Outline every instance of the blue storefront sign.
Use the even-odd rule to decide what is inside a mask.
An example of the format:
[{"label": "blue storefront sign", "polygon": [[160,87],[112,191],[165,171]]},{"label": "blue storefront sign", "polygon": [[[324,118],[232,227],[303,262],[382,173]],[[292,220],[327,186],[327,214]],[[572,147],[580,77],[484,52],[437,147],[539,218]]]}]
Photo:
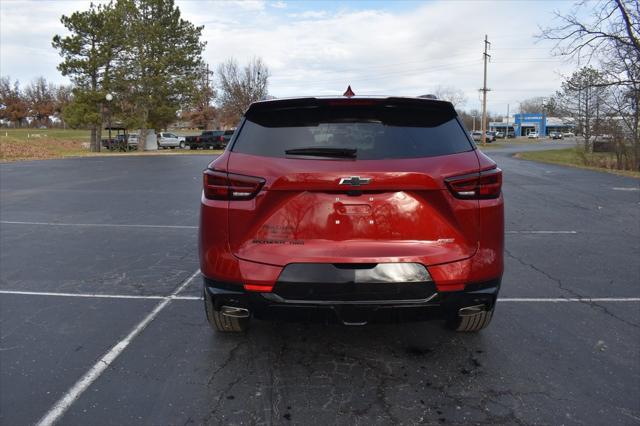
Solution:
[{"label": "blue storefront sign", "polygon": [[523,114],[515,114],[514,117],[515,134],[524,136],[533,131],[537,131],[540,135],[546,135],[546,118],[545,114],[533,113],[527,113]]}]

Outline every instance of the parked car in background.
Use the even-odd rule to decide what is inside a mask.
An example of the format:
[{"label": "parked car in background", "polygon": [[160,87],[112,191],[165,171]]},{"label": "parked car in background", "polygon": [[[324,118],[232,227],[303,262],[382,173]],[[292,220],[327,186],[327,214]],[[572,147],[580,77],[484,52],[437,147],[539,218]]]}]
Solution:
[{"label": "parked car in background", "polygon": [[538,139],[539,137],[539,133],[537,131],[533,131],[529,133],[527,137],[530,139]]},{"label": "parked car in background", "polygon": [[184,148],[186,143],[183,141],[181,142],[179,137],[173,133],[167,132],[161,132],[157,134],[157,144],[159,149],[164,149],[168,148],[173,149],[177,147]]},{"label": "parked car in background", "polygon": [[492,131],[487,131],[486,134],[486,142],[489,143],[494,142],[496,139],[496,132]]},{"label": "parked car in background", "polygon": [[498,132],[495,132],[495,138],[497,139],[501,139],[505,138],[505,136],[504,132],[500,131],[496,131]]},{"label": "parked car in background", "polygon": [[441,319],[454,331],[476,332],[486,327],[492,318],[503,272],[504,224],[501,169],[468,140],[452,103],[424,98],[305,98],[254,102],[245,113],[243,122],[228,149],[208,165],[203,174],[199,236],[199,256],[204,285],[205,314],[212,328],[219,332],[245,332],[251,318],[271,319],[282,315],[305,319],[318,313],[320,321],[335,320],[346,325],[363,325],[371,321],[402,319],[406,320]]},{"label": "parked car in background", "polygon": [[213,131],[203,131],[201,135],[197,136],[187,136],[184,143],[191,149],[208,149],[219,148],[217,149],[225,148],[234,132],[234,130],[215,130]]},{"label": "parked car in background", "polygon": [[572,132],[566,132],[562,133],[563,137],[567,138],[568,137],[575,137],[575,134]]},{"label": "parked car in background", "polygon": [[231,139],[236,129],[232,129],[228,130],[225,130],[223,134],[223,137],[224,147],[226,147]]},{"label": "parked car in background", "polygon": [[471,132],[472,139],[476,142],[481,142],[482,138],[482,132],[480,131],[475,131]]},{"label": "parked car in background", "polygon": [[128,146],[132,148],[136,148],[138,147],[139,139],[139,135],[135,133],[130,133],[132,134],[128,134],[128,139],[127,137],[128,142]]},{"label": "parked car in background", "polygon": [[563,137],[562,133],[555,131],[549,133],[549,137],[554,140],[559,139],[563,139]]}]

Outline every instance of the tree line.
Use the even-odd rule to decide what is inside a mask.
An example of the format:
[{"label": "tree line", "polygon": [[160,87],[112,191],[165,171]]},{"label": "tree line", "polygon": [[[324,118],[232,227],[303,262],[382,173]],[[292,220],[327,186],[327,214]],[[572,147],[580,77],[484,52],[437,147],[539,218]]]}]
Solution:
[{"label": "tree line", "polygon": [[[269,72],[263,61],[257,57],[242,69],[233,58],[218,67],[219,93],[214,89],[213,73],[201,57],[206,43],[201,40],[202,28],[182,18],[180,10],[172,0],[113,0],[109,3],[91,4],[89,9],[60,17],[69,35],[54,35],[52,45],[63,58],[57,69],[73,83],[72,98],[61,114],[70,126],[85,126],[91,129],[91,149],[99,152],[102,127],[107,121],[118,120],[125,128],[140,129],[140,138],[144,142],[148,129],[163,129],[180,118],[195,122],[199,126],[205,128],[216,118],[225,123],[235,123],[248,104],[266,95]],[[146,144],[140,143],[138,148],[143,150]]]},{"label": "tree line", "polygon": [[12,124],[18,127],[34,127],[56,125],[64,127],[63,111],[72,100],[72,87],[68,85],[57,85],[50,83],[43,77],[36,78],[23,88],[18,80],[12,81],[9,76],[1,76],[0,81],[0,120],[6,124]]},{"label": "tree line", "polygon": [[640,171],[640,9],[637,0],[599,0],[594,2],[578,2],[570,13],[556,16],[558,25],[543,29],[539,38],[555,42],[554,53],[572,59],[582,66],[562,82],[561,89],[544,105],[559,114],[572,117],[582,138],[584,151],[589,151],[600,135],[608,135],[616,154],[616,167]]}]

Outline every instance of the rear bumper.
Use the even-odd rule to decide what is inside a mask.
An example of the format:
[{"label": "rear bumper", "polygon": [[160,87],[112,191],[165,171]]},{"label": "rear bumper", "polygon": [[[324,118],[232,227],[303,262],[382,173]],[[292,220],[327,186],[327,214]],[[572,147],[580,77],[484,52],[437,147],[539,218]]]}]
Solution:
[{"label": "rear bumper", "polygon": [[224,306],[243,308],[249,310],[254,317],[261,319],[270,319],[304,321],[318,321],[351,325],[360,325],[368,323],[404,321],[445,320],[455,315],[461,308],[483,305],[490,310],[495,304],[500,287],[500,278],[486,282],[469,284],[462,291],[438,292],[435,287],[420,299],[392,300],[359,300],[355,298],[348,300],[319,300],[287,299],[279,295],[276,288],[270,293],[246,292],[241,284],[215,281],[204,277],[205,297],[209,297],[215,310],[220,310]]}]

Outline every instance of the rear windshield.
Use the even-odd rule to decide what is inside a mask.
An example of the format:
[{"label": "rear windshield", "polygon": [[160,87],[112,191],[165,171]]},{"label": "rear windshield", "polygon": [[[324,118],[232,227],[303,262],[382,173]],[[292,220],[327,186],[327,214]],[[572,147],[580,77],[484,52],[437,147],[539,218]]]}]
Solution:
[{"label": "rear windshield", "polygon": [[458,153],[472,150],[473,146],[457,120],[455,113],[441,108],[389,106],[318,106],[320,107],[270,109],[252,112],[248,110],[244,124],[232,149],[234,152],[271,157],[287,157],[285,151],[302,148],[344,148],[357,150],[356,159],[369,160],[428,157]]}]

